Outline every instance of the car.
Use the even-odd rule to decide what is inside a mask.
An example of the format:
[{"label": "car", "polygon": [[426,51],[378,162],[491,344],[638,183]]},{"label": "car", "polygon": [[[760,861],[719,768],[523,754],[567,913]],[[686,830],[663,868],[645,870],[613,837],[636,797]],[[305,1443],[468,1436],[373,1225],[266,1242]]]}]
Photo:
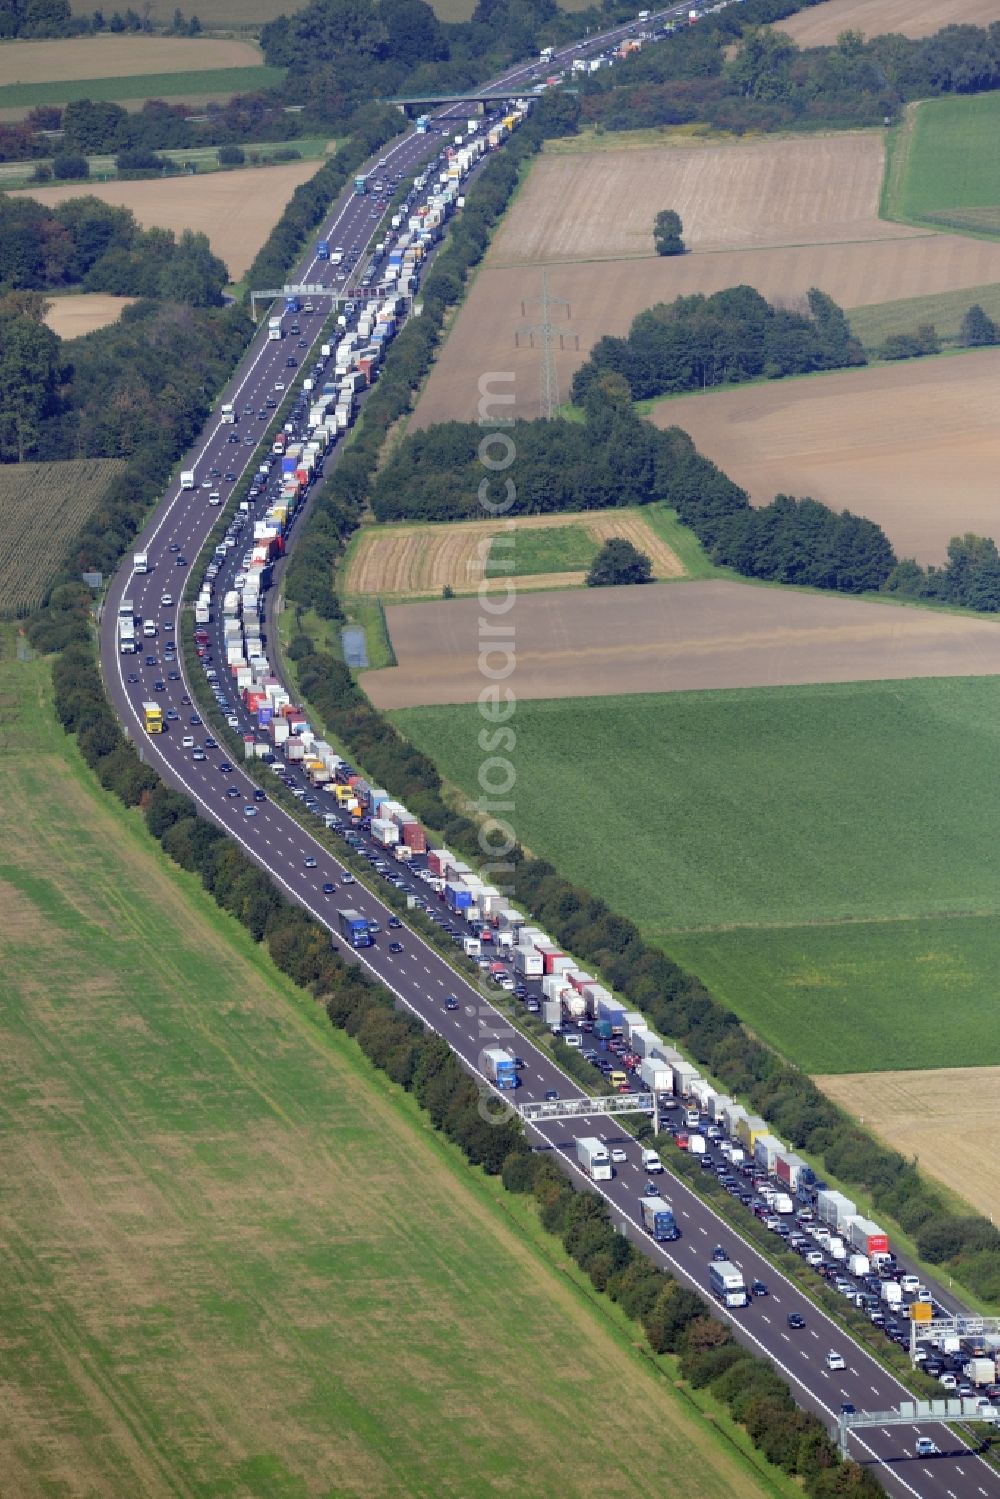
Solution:
[{"label": "car", "polygon": [[547,1089],[544,1094],[544,1101],[558,1101],[559,1097],[559,1092],[555,1089]]},{"label": "car", "polygon": [[728,1260],[728,1254],[725,1248],[721,1244],[717,1244],[713,1249],[712,1254],[713,1261],[718,1262],[722,1262]]},{"label": "car", "polygon": [[802,1330],[806,1325],[804,1317],[800,1314],[796,1313],[790,1313],[787,1317],[787,1324],[790,1329],[795,1330]]},{"label": "car", "polygon": [[395,941],[389,944],[389,953],[401,953],[404,951],[402,943]]},{"label": "car", "polygon": [[387,926],[390,929],[397,930],[402,928],[402,923],[400,919],[395,916],[388,917]]},{"label": "car", "polygon": [[127,679],[128,684],[133,685],[138,684],[140,679],[137,673],[132,672],[128,674]]},{"label": "car", "polygon": [[456,1011],[460,1009],[460,1004],[456,996],[452,995],[448,995],[445,1001],[445,1009],[451,1011]]},{"label": "car", "polygon": [[627,1151],[622,1147],[613,1147],[610,1152],[610,1157],[613,1164],[626,1164],[628,1159]]},{"label": "car", "polygon": [[921,1436],[917,1438],[915,1451],[918,1457],[925,1457],[939,1454],[939,1450],[935,1442],[929,1437]]},{"label": "car", "polygon": [[650,1180],[645,1183],[643,1190],[643,1195],[654,1197],[659,1195],[660,1188],[657,1183]]},{"label": "car", "polygon": [[160,603],[162,607],[171,607],[173,603],[173,598],[170,593],[164,592],[161,596]]},{"label": "car", "polygon": [[763,1297],[769,1294],[767,1285],[759,1279],[754,1279],[751,1285],[751,1295],[758,1297]]},{"label": "car", "polygon": [[846,1362],[843,1356],[835,1350],[829,1350],[825,1360],[827,1368],[831,1370],[842,1370],[846,1368]]},{"label": "car", "polygon": [[207,758],[205,751],[199,748],[195,748],[192,753],[192,759],[195,761],[205,761]]},{"label": "car", "polygon": [[226,482],[232,483],[236,481],[236,473],[229,471],[225,471],[224,478]]},{"label": "car", "polygon": [[145,664],[147,667],[156,666],[157,662],[157,658],[152,655],[147,655],[145,658]]},{"label": "car", "polygon": [[176,710],[172,708],[166,709],[165,716],[166,720],[171,721],[178,721],[179,716]]},{"label": "car", "polygon": [[848,1415],[856,1413],[856,1407],[851,1401],[841,1402],[840,1408],[841,1414]]},{"label": "car", "polygon": [[165,691],[165,683],[160,679],[156,679],[153,684],[153,690],[157,692],[161,692]]},{"label": "car", "polygon": [[813,1267],[817,1267],[823,1263],[823,1257],[822,1252],[818,1249],[809,1249],[804,1256],[805,1262]]},{"label": "car", "polygon": [[944,1389],[951,1391],[957,1390],[958,1386],[958,1381],[956,1377],[953,1373],[947,1372],[939,1376],[939,1381]]},{"label": "car", "polygon": [[189,722],[192,726],[201,725],[202,721],[201,717],[197,713],[190,715]]},{"label": "car", "polygon": [[309,869],[317,867],[317,859],[313,856],[306,856],[303,861],[304,867]]},{"label": "car", "polygon": [[210,736],[204,740],[204,748],[209,749],[213,749],[218,748],[217,740]]},{"label": "car", "polygon": [[257,808],[251,804],[245,804],[243,808],[244,817],[255,817],[257,814]]},{"label": "car", "polygon": [[231,785],[227,788],[226,795],[231,798],[236,798],[242,795],[240,788],[235,785]]},{"label": "car", "polygon": [[182,739],[182,747],[186,749],[194,749],[194,739],[192,735],[184,735]]},{"label": "car", "polygon": [[355,883],[353,875],[349,872],[345,871],[341,879],[341,883],[346,885]]},{"label": "car", "polygon": [[232,773],[234,768],[232,763],[227,760],[221,761],[218,768],[222,772],[227,774]]},{"label": "car", "polygon": [[187,563],[186,558],[179,554],[175,559],[175,565],[178,567],[186,567]]}]

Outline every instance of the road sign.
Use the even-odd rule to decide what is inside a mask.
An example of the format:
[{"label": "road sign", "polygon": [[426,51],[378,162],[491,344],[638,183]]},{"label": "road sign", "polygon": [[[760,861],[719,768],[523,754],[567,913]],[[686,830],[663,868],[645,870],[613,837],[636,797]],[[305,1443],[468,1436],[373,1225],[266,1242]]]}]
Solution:
[{"label": "road sign", "polygon": [[913,1302],[910,1307],[910,1317],[911,1321],[924,1322],[928,1322],[932,1320],[933,1316],[933,1305],[929,1302]]}]

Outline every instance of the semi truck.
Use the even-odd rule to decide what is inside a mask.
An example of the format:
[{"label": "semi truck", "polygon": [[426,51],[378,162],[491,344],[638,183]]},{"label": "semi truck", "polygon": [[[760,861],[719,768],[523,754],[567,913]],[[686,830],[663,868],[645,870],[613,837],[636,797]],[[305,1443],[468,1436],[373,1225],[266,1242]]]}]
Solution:
[{"label": "semi truck", "polygon": [[285,298],[285,311],[292,314],[298,314],[301,310],[301,303],[299,297],[294,294],[288,294]]},{"label": "semi truck", "polygon": [[742,1272],[736,1265],[728,1261],[717,1261],[709,1264],[709,1280],[712,1293],[723,1306],[730,1309],[740,1308],[748,1306],[749,1298]]},{"label": "semi truck", "polygon": [[131,616],[127,617],[120,615],[118,622],[119,646],[121,654],[133,654],[137,650],[134,621]]},{"label": "semi truck", "polygon": [[268,318],[268,339],[272,341],[280,341],[283,336],[282,322],[281,317],[276,315]]},{"label": "semi truck", "polygon": [[339,932],[355,949],[373,945],[374,939],[369,929],[368,921],[357,911],[353,909],[337,911]]},{"label": "semi truck", "polygon": [[614,1174],[609,1152],[605,1144],[598,1137],[579,1137],[577,1141],[577,1157],[580,1164],[594,1182],[611,1180]]},{"label": "semi truck", "polygon": [[163,733],[164,727],[163,712],[159,704],[155,702],[144,702],[142,706],[143,710],[145,731],[150,735]]},{"label": "semi truck", "polygon": [[320,239],[317,244],[316,249],[316,258],[321,261],[328,261],[330,257],[329,241],[325,239]]},{"label": "semi truck", "polygon": [[642,1197],[639,1202],[644,1229],[658,1242],[673,1241],[680,1237],[672,1209],[661,1197]]},{"label": "semi truck", "polygon": [[237,414],[235,406],[233,402],[224,402],[220,409],[220,419],[223,424],[235,424],[237,421]]},{"label": "semi truck", "polygon": [[356,195],[366,195],[368,188],[368,183],[367,178],[364,174],[360,174],[354,177],[354,191]]},{"label": "semi truck", "polygon": [[133,571],[138,574],[147,574],[150,570],[148,559],[148,555],[146,551],[133,553]]},{"label": "semi truck", "polygon": [[484,1071],[500,1090],[515,1090],[520,1083],[514,1058],[501,1047],[486,1048],[482,1054]]}]

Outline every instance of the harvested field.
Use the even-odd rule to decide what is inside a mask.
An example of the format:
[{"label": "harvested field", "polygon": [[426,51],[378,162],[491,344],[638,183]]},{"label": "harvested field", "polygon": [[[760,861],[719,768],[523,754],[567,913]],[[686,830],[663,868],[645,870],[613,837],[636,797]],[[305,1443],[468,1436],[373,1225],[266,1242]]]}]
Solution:
[{"label": "harvested field", "polygon": [[125,308],[137,299],[130,297],[119,297],[101,293],[83,293],[78,295],[53,297],[45,319],[46,324],[61,338],[70,339],[92,332],[118,320]]},{"label": "harvested field", "polygon": [[225,261],[232,279],[237,281],[249,266],[297,186],[318,171],[317,161],[301,161],[287,164],[165,180],[50,186],[33,189],[29,195],[50,206],[85,193],[111,204],[131,209],[144,229],[155,226],[200,231],[208,236],[213,252]]},{"label": "harvested field", "polygon": [[833,45],[843,30],[859,30],[867,37],[892,33],[918,38],[932,35],[946,25],[974,24],[985,27],[999,18],[996,0],[949,0],[945,8],[937,0],[825,0],[825,2],[776,23],[776,28],[793,38],[800,48]]},{"label": "harvested field", "polygon": [[942,359],[913,362],[660,402],[651,417],[658,426],[677,425],[689,432],[699,448],[749,491],[755,503],[768,503],[777,491],[811,497],[839,510],[846,508],[880,523],[900,556],[912,556],[922,563],[944,563],[948,539],[965,531],[1000,537],[1000,493],[996,484],[1000,458],[1000,416],[995,399],[1000,372],[1000,349],[989,348]]},{"label": "harvested field", "polygon": [[146,74],[164,74],[259,66],[263,62],[259,45],[247,41],[119,35],[38,41],[5,40],[0,48],[0,88],[12,85],[125,77]]},{"label": "harvested field", "polygon": [[1000,1215],[1000,1174],[984,1168],[980,1154],[969,1149],[967,1125],[956,1119],[955,1098],[975,1098],[977,1125],[984,1139],[993,1138],[1000,1123],[1000,1067],[973,1067],[935,1070],[930,1079],[926,1071],[906,1071],[817,1076],[814,1080],[832,1099],[853,1114],[864,1118],[865,1125],[908,1158],[918,1156],[921,1169],[935,1176],[991,1220]]},{"label": "harvested field", "polygon": [[[680,143],[582,154],[542,154],[493,242],[486,264],[491,268],[528,264],[654,256],[650,200],[667,203],[681,214],[688,253],[911,237],[916,231],[877,219],[883,167],[883,138],[872,131],[831,136],[695,143],[683,136]],[[684,262],[670,261],[667,266],[679,269]]]},{"label": "harvested field", "polygon": [[38,606],[73,540],[96,509],[111,482],[125,467],[121,460],[89,459],[49,463],[4,464],[0,469],[0,611],[5,615],[21,615]]},{"label": "harvested field", "polygon": [[[1000,674],[1000,623],[919,609],[717,580],[672,587],[635,587],[525,594],[507,615],[516,644],[516,670],[510,681],[520,700],[810,683]],[[482,687],[478,601],[458,599],[446,602],[390,605],[385,614],[399,666],[361,676],[362,685],[376,706],[385,709],[476,701]]]},{"label": "harvested field", "polygon": [[[492,520],[432,526],[374,526],[362,532],[350,556],[344,582],[346,595],[374,595],[386,600],[439,595],[447,584],[457,593],[474,593],[482,580],[488,540],[506,531],[518,533],[565,528],[580,528],[599,544],[613,535],[625,537],[651,557],[656,578],[676,578],[685,575],[681,562],[638,511],[627,510],[519,517],[508,525]],[[577,571],[525,575],[518,569],[519,588],[579,585],[584,574]],[[506,547],[493,557],[508,555]]]}]

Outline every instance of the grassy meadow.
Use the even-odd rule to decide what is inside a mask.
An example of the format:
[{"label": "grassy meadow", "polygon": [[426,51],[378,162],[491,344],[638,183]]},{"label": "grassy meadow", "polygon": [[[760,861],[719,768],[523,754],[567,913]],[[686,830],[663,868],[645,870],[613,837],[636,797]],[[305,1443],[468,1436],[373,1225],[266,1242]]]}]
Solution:
[{"label": "grassy meadow", "polygon": [[[515,830],[527,846],[634,918],[647,936],[701,974],[739,1013],[803,1067],[834,1071],[1000,1062],[1000,1034],[984,1022],[995,991],[1000,903],[1000,813],[992,790],[1000,740],[1000,679],[962,678],[517,703]],[[476,708],[465,706],[403,710],[392,717],[461,790],[474,794],[479,763]],[[941,1025],[941,1003],[948,1004],[949,1027]]]},{"label": "grassy meadow", "polygon": [[949,228],[994,234],[1000,233],[1000,158],[995,147],[1000,126],[1000,95],[985,93],[974,96],[958,96],[922,102],[897,136],[887,182],[889,216]]},{"label": "grassy meadow", "polygon": [[513,544],[508,545],[504,536],[494,537],[486,563],[486,570],[489,575],[527,576],[541,574],[587,571],[598,553],[599,545],[580,524],[560,527],[530,529],[525,527],[512,534]]},{"label": "grassy meadow", "polygon": [[264,65],[167,73],[148,73],[122,76],[27,82],[0,86],[0,110],[29,109],[44,105],[62,105],[78,99],[125,104],[129,101],[207,95],[220,96],[261,91],[279,86],[284,78],[284,69]]},{"label": "grassy meadow", "polygon": [[[9,630],[0,667],[0,873],[4,1002],[0,1015],[0,1109],[5,1185],[0,1207],[1,1487],[18,1498],[149,1496],[486,1495],[522,1489],[528,1472],[532,1495],[636,1494],[653,1465],[709,1499],[791,1493],[790,1485],[763,1480],[634,1348],[635,1333],[593,1307],[524,1206],[469,1169],[402,1096],[279,975],[245,933],[207,900],[198,881],[167,864],[137,818],[103,795],[52,717],[47,663],[12,660]],[[604,1426],[578,1417],[608,1390],[631,1438],[609,1450]]]}]

